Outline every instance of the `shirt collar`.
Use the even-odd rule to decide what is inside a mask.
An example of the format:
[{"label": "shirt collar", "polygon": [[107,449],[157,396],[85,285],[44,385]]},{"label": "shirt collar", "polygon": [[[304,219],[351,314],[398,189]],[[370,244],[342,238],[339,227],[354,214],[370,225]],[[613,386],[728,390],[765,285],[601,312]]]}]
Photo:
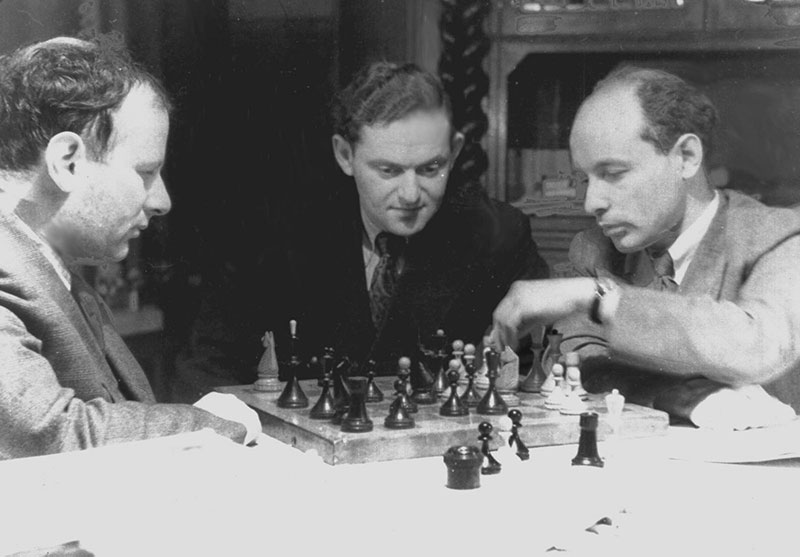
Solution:
[{"label": "shirt collar", "polygon": [[71,272],[63,260],[51,246],[29,226],[17,214],[12,212],[11,214],[24,234],[33,241],[42,255],[48,260],[55,270],[58,276],[67,289],[71,291]]},{"label": "shirt collar", "polygon": [[365,216],[363,209],[361,209],[360,212],[364,230],[364,237],[365,247],[371,251],[375,251],[375,240],[377,236],[381,231]]},{"label": "shirt collar", "polygon": [[715,190],[713,199],[694,222],[685,230],[684,230],[667,250],[672,258],[675,271],[675,281],[680,284],[685,274],[697,248],[708,230],[715,215],[718,209],[720,201],[720,194]]}]

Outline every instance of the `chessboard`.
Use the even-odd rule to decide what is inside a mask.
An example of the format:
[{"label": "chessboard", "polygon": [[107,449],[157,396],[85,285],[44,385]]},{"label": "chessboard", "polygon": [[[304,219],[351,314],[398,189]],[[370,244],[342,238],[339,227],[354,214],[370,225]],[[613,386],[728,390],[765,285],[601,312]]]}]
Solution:
[{"label": "chessboard", "polygon": [[[442,401],[428,405],[418,405],[419,411],[413,415],[416,424],[413,429],[391,430],[384,427],[383,423],[393,399],[392,378],[379,376],[375,381],[385,395],[383,402],[367,404],[367,409],[374,426],[372,431],[361,433],[342,432],[340,427],[326,420],[313,420],[309,418],[309,411],[322,391],[316,380],[300,381],[302,388],[309,400],[309,407],[302,409],[287,409],[278,407],[276,401],[281,393],[266,393],[257,391],[250,385],[218,387],[217,391],[233,394],[258,412],[265,434],[304,451],[314,449],[327,464],[359,463],[443,455],[449,447],[456,445],[480,445],[478,427],[481,422],[488,421],[497,429],[500,416],[484,416],[472,409],[467,417],[443,417],[438,414]],[[580,434],[579,416],[562,414],[544,407],[545,398],[540,395],[519,392],[521,410],[523,417],[520,435],[526,446],[533,447],[577,443]],[[667,413],[626,403],[617,435],[621,438],[656,436],[666,433],[669,423]],[[602,441],[612,431],[605,418],[607,414],[603,395],[589,395],[587,402],[589,410],[599,413],[598,439]],[[497,448],[499,437],[495,435],[491,448]]]}]

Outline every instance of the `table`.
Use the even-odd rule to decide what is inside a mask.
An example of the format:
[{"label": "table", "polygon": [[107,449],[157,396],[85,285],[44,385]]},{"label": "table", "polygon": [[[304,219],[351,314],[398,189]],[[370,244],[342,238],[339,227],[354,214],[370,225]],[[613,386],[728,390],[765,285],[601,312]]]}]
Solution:
[{"label": "table", "polygon": [[[335,466],[264,436],[256,447],[245,448],[206,432],[66,454],[0,462],[0,488],[4,503],[0,508],[0,554],[76,540],[97,555],[329,555],[517,555],[539,555],[556,546],[569,555],[640,555],[644,554],[725,555],[795,554],[795,513],[800,487],[799,459],[759,465],[734,465],[667,458],[701,445],[752,443],[755,437],[720,436],[674,427],[662,438],[608,441],[599,447],[607,462],[603,469],[570,466],[575,445],[533,448],[531,460],[495,477],[483,477],[481,489],[460,492],[445,488],[446,470],[440,457]],[[797,422],[768,441],[800,455],[799,434],[781,444],[783,434],[800,432]],[[585,532],[586,527],[606,516],[614,523],[600,535]]]}]

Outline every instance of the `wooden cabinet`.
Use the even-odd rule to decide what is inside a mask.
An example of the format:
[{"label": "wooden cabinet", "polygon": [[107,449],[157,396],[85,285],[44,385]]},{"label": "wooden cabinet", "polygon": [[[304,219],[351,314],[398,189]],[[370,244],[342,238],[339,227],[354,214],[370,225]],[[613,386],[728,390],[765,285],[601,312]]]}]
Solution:
[{"label": "wooden cabinet", "polygon": [[548,261],[559,272],[566,259],[570,239],[574,233],[592,223],[581,211],[585,187],[572,172],[568,144],[571,124],[578,107],[599,80],[618,64],[629,63],[661,68],[687,78],[705,91],[718,107],[722,121],[717,139],[719,147],[708,159],[709,166],[729,178],[719,184],[748,192],[775,206],[800,203],[800,165],[795,164],[800,144],[796,131],[800,126],[800,76],[793,68],[800,66],[800,0],[755,2],[738,0],[500,0],[494,2],[488,28],[492,43],[487,65],[491,83],[488,104],[489,126],[486,143],[490,163],[485,183],[491,196],[511,202],[530,215],[534,238]]}]

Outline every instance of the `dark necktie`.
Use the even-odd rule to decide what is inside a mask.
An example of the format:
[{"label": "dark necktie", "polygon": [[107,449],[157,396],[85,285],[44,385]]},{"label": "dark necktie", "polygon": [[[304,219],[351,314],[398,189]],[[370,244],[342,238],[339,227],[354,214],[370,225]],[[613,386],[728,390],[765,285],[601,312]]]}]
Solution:
[{"label": "dark necktie", "polygon": [[669,252],[665,250],[661,253],[657,255],[651,255],[655,275],[650,287],[657,290],[673,292],[678,291],[678,285],[674,278],[674,264]]},{"label": "dark necktie", "polygon": [[375,239],[375,246],[380,258],[373,275],[370,286],[370,307],[373,323],[377,330],[381,330],[392,300],[400,274],[402,251],[405,243],[402,238],[381,231]]}]

